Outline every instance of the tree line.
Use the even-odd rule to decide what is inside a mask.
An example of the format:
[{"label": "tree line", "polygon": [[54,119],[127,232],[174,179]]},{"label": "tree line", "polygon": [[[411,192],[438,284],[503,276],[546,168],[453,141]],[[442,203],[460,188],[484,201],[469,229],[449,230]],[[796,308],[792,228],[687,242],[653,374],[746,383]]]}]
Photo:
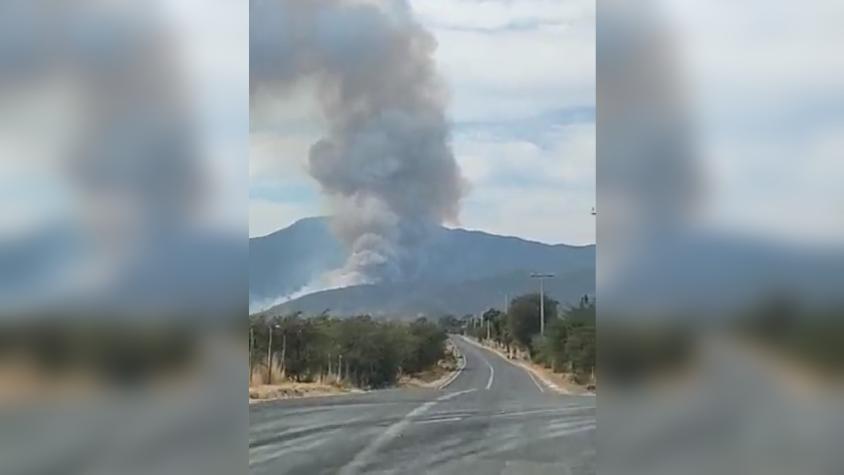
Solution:
[{"label": "tree line", "polygon": [[250,372],[263,372],[265,383],[273,377],[267,365],[278,370],[284,379],[300,382],[331,380],[344,382],[358,387],[373,388],[389,386],[395,383],[401,375],[418,373],[435,365],[445,354],[446,331],[438,325],[423,318],[410,322],[400,322],[377,320],[365,315],[351,318],[338,318],[325,315],[307,317],[300,313],[282,316],[255,316],[250,318]]},{"label": "tree line", "polygon": [[447,332],[467,334],[481,340],[491,340],[504,347],[508,353],[518,350],[526,352],[531,360],[550,368],[556,372],[569,372],[578,383],[586,383],[593,379],[596,362],[596,323],[595,304],[588,296],[584,296],[577,305],[560,311],[559,302],[545,295],[544,300],[545,327],[543,336],[541,331],[539,294],[526,294],[512,300],[506,313],[492,307],[478,317],[470,314],[460,318],[449,315],[442,317],[438,322]]}]

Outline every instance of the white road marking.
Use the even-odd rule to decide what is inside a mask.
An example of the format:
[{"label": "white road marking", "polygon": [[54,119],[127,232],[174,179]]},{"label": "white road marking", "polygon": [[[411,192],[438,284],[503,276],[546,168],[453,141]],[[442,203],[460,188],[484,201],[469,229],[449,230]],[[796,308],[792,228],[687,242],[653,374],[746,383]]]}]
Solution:
[{"label": "white road marking", "polygon": [[447,380],[442,384],[439,387],[440,390],[444,389],[454,381],[462,372],[465,367],[466,363],[466,359],[465,355],[461,353],[462,357],[460,358],[460,362],[457,371]]},{"label": "white road marking", "polygon": [[[489,390],[494,380],[494,369],[487,359],[479,353],[480,357],[488,367],[490,371],[490,375],[485,389]],[[464,353],[462,361],[462,366],[459,368],[457,373],[440,387],[441,390],[456,379],[456,378],[465,367],[466,363],[466,356]],[[467,338],[461,337],[465,340]]]},{"label": "white road marking", "polygon": [[[479,348],[481,348],[496,355],[505,361],[514,366],[521,369],[531,375],[531,379],[539,386],[534,379],[534,370],[510,360],[502,354],[485,347],[485,346],[462,335],[460,336],[467,342]],[[545,379],[538,375],[535,375],[547,385],[556,391],[566,394],[571,394],[552,382]],[[539,390],[544,392],[541,387]]]},{"label": "white road marking", "polygon": [[532,372],[529,371],[527,372],[529,376],[539,390],[544,393],[544,389],[543,388],[532,373]]},{"label": "white road marking", "polygon": [[507,417],[522,416],[536,414],[547,414],[550,416],[584,412],[595,408],[591,407],[583,406],[581,407],[563,408],[531,410],[498,414],[493,414],[487,417]]},{"label": "white road marking", "polygon": [[443,422],[453,422],[460,421],[464,418],[460,417],[448,417],[450,418],[431,419],[419,421],[416,421],[416,424],[427,424]]},{"label": "white road marking", "polygon": [[486,358],[482,357],[480,358],[485,362],[488,367],[490,371],[490,375],[485,389],[488,390],[490,389],[492,384],[494,380],[494,369],[493,367]]},{"label": "white road marking", "polygon": [[412,421],[412,419],[425,413],[437,403],[451,399],[460,395],[476,391],[474,388],[443,395],[432,401],[427,402],[417,407],[404,416],[401,420],[390,426],[354,457],[352,461],[339,472],[342,475],[354,475],[360,473],[375,453],[398,436]]},{"label": "white road marking", "polygon": [[278,444],[265,446],[254,449],[250,449],[249,465],[250,467],[263,464],[267,462],[281,457],[286,454],[293,452],[300,452],[314,449],[326,443],[338,430],[333,430],[308,436]]},{"label": "white road marking", "polygon": [[582,432],[591,431],[596,430],[596,424],[592,423],[593,424],[588,424],[575,426],[571,426],[567,428],[550,432],[542,438],[554,438],[566,436]]}]

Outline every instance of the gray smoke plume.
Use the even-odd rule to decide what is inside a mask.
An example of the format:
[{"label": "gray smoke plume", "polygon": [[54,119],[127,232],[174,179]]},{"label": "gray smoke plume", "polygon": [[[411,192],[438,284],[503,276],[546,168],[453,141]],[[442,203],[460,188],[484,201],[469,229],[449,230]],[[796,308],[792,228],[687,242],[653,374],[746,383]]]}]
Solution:
[{"label": "gray smoke plume", "polygon": [[449,125],[444,112],[446,95],[437,76],[432,56],[436,46],[434,38],[417,23],[405,1],[301,0],[280,0],[273,2],[251,2],[250,67],[252,98],[260,91],[281,91],[302,80],[315,81],[319,103],[328,124],[326,136],[310,147],[309,173],[319,182],[334,210],[334,230],[352,252],[344,268],[333,278],[335,286],[408,279],[420,270],[419,248],[437,225],[457,220],[463,182],[449,144]]}]

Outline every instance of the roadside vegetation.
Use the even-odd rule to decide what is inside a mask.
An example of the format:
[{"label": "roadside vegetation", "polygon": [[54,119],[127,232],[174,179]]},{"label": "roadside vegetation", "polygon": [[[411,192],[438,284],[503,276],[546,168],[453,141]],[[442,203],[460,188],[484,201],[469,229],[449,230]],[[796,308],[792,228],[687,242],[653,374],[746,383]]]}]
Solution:
[{"label": "roadside vegetation", "polygon": [[445,355],[447,333],[434,323],[421,319],[408,323],[379,320],[366,316],[339,318],[322,315],[310,317],[297,313],[292,315],[272,317],[261,316],[250,318],[250,361],[251,377],[250,384],[309,383],[330,384],[360,388],[378,388],[392,386],[403,376],[416,375],[436,366]]},{"label": "roadside vegetation", "polygon": [[545,296],[545,335],[540,334],[539,294],[528,294],[512,299],[507,313],[491,308],[479,316],[467,315],[461,318],[450,315],[443,316],[436,323],[423,318],[410,322],[403,322],[375,319],[366,315],[348,318],[337,318],[326,314],[310,316],[299,313],[277,316],[250,316],[250,387],[288,385],[293,395],[311,385],[320,392],[336,388],[380,388],[393,386],[404,380],[424,381],[440,374],[457,364],[447,351],[447,333],[464,334],[501,348],[511,357],[520,355],[531,362],[567,376],[573,382],[583,385],[593,385],[596,353],[595,304],[585,296],[577,306],[561,309],[557,301]]},{"label": "roadside vegetation", "polygon": [[453,316],[446,316],[440,319],[440,325],[448,331],[468,335],[482,341],[487,340],[504,349],[509,356],[521,354],[532,362],[543,366],[555,372],[568,374],[575,383],[585,385],[594,384],[596,359],[596,332],[595,303],[586,296],[575,306],[561,310],[558,302],[547,296],[544,297],[545,332],[541,334],[539,294],[526,294],[511,300],[507,314],[496,309],[489,309],[479,317],[468,315],[460,319]]}]

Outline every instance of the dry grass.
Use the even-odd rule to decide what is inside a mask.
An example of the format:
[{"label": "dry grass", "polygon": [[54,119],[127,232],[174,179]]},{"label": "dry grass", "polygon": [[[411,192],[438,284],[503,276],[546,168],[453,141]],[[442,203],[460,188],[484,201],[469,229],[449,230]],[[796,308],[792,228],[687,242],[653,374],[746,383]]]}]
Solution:
[{"label": "dry grass", "polygon": [[352,390],[339,384],[314,382],[312,383],[285,382],[269,385],[260,385],[249,388],[249,403],[265,400],[286,399],[308,397],[334,395],[352,392]]},{"label": "dry grass", "polygon": [[334,378],[311,382],[298,382],[287,380],[281,370],[274,365],[272,369],[272,384],[268,384],[266,365],[256,365],[250,378],[249,391],[249,403],[266,400],[298,398],[341,394],[358,391],[334,379]]}]

